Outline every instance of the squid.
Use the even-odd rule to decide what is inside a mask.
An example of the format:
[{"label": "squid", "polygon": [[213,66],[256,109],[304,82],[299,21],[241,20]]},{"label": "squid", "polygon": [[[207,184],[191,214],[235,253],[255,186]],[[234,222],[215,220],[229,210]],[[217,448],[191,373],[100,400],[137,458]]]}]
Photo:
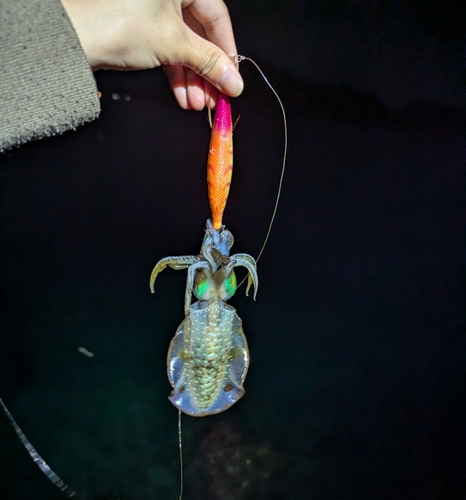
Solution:
[{"label": "squid", "polygon": [[[161,259],[154,267],[150,277],[150,289],[154,294],[156,277],[168,266],[176,270],[188,269],[184,305],[185,319],[178,328],[170,344],[167,357],[167,374],[173,390],[168,398],[178,410],[191,416],[201,417],[222,412],[238,401],[245,393],[243,385],[249,365],[249,351],[241,320],[233,307],[227,303],[237,290],[237,281],[234,268],[240,266],[246,268],[248,281],[246,295],[253,284],[255,300],[258,287],[257,264],[251,255],[243,253],[229,255],[234,241],[232,233],[221,223],[230,187],[233,161],[231,108],[228,97],[220,93],[214,120],[208,158],[207,181],[212,218],[207,220],[205,233],[199,256],[172,256]],[[192,295],[198,300],[192,303]]]}]

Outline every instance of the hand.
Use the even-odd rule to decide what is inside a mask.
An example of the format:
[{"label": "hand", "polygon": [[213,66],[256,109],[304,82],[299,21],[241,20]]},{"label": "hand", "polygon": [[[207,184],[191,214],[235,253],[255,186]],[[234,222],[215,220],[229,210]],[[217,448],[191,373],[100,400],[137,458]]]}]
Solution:
[{"label": "hand", "polygon": [[239,96],[243,89],[243,82],[234,64],[229,58],[237,53],[231,22],[226,5],[220,0],[61,0],[64,7],[77,33],[89,63],[94,71],[100,69],[127,70],[149,69],[163,65],[174,95],[182,108],[201,110],[205,105],[212,107],[216,100],[217,92],[211,86],[233,97]]}]

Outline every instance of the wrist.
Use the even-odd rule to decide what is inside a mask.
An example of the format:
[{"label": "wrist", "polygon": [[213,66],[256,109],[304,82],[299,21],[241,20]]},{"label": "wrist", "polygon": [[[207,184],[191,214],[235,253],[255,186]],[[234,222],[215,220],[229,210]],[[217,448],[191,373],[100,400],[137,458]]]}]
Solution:
[{"label": "wrist", "polygon": [[90,9],[91,14],[89,14],[88,3],[84,0],[60,0],[63,7],[78,37],[81,47],[92,70],[97,70],[100,64],[96,55],[95,44],[92,42],[90,22],[92,23],[93,9]]}]

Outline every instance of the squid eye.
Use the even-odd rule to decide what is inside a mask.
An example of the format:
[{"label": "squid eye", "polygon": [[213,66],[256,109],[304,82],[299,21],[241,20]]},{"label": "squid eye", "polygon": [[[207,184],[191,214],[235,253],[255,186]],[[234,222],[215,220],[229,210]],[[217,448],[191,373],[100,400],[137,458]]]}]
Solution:
[{"label": "squid eye", "polygon": [[193,292],[196,297],[201,300],[208,300],[212,288],[212,284],[210,276],[204,270],[200,270],[195,277],[194,283]]},{"label": "squid eye", "polygon": [[234,272],[232,272],[224,282],[223,285],[226,292],[228,296],[228,298],[232,297],[235,293],[237,288],[237,283],[236,276]]},{"label": "squid eye", "polygon": [[202,299],[205,294],[207,293],[209,285],[207,276],[202,280],[198,281],[195,285],[194,290],[194,294],[197,298]]}]

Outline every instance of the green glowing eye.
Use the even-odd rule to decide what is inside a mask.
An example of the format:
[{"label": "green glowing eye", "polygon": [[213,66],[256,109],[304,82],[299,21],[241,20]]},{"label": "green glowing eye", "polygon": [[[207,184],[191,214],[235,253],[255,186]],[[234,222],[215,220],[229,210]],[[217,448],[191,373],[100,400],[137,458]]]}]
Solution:
[{"label": "green glowing eye", "polygon": [[232,272],[229,277],[225,280],[224,285],[225,288],[230,297],[234,295],[236,291],[237,286],[237,282],[235,273],[233,272]]},{"label": "green glowing eye", "polygon": [[195,289],[195,293],[196,297],[200,298],[207,292],[208,286],[208,281],[209,280],[205,279],[196,284]]}]

